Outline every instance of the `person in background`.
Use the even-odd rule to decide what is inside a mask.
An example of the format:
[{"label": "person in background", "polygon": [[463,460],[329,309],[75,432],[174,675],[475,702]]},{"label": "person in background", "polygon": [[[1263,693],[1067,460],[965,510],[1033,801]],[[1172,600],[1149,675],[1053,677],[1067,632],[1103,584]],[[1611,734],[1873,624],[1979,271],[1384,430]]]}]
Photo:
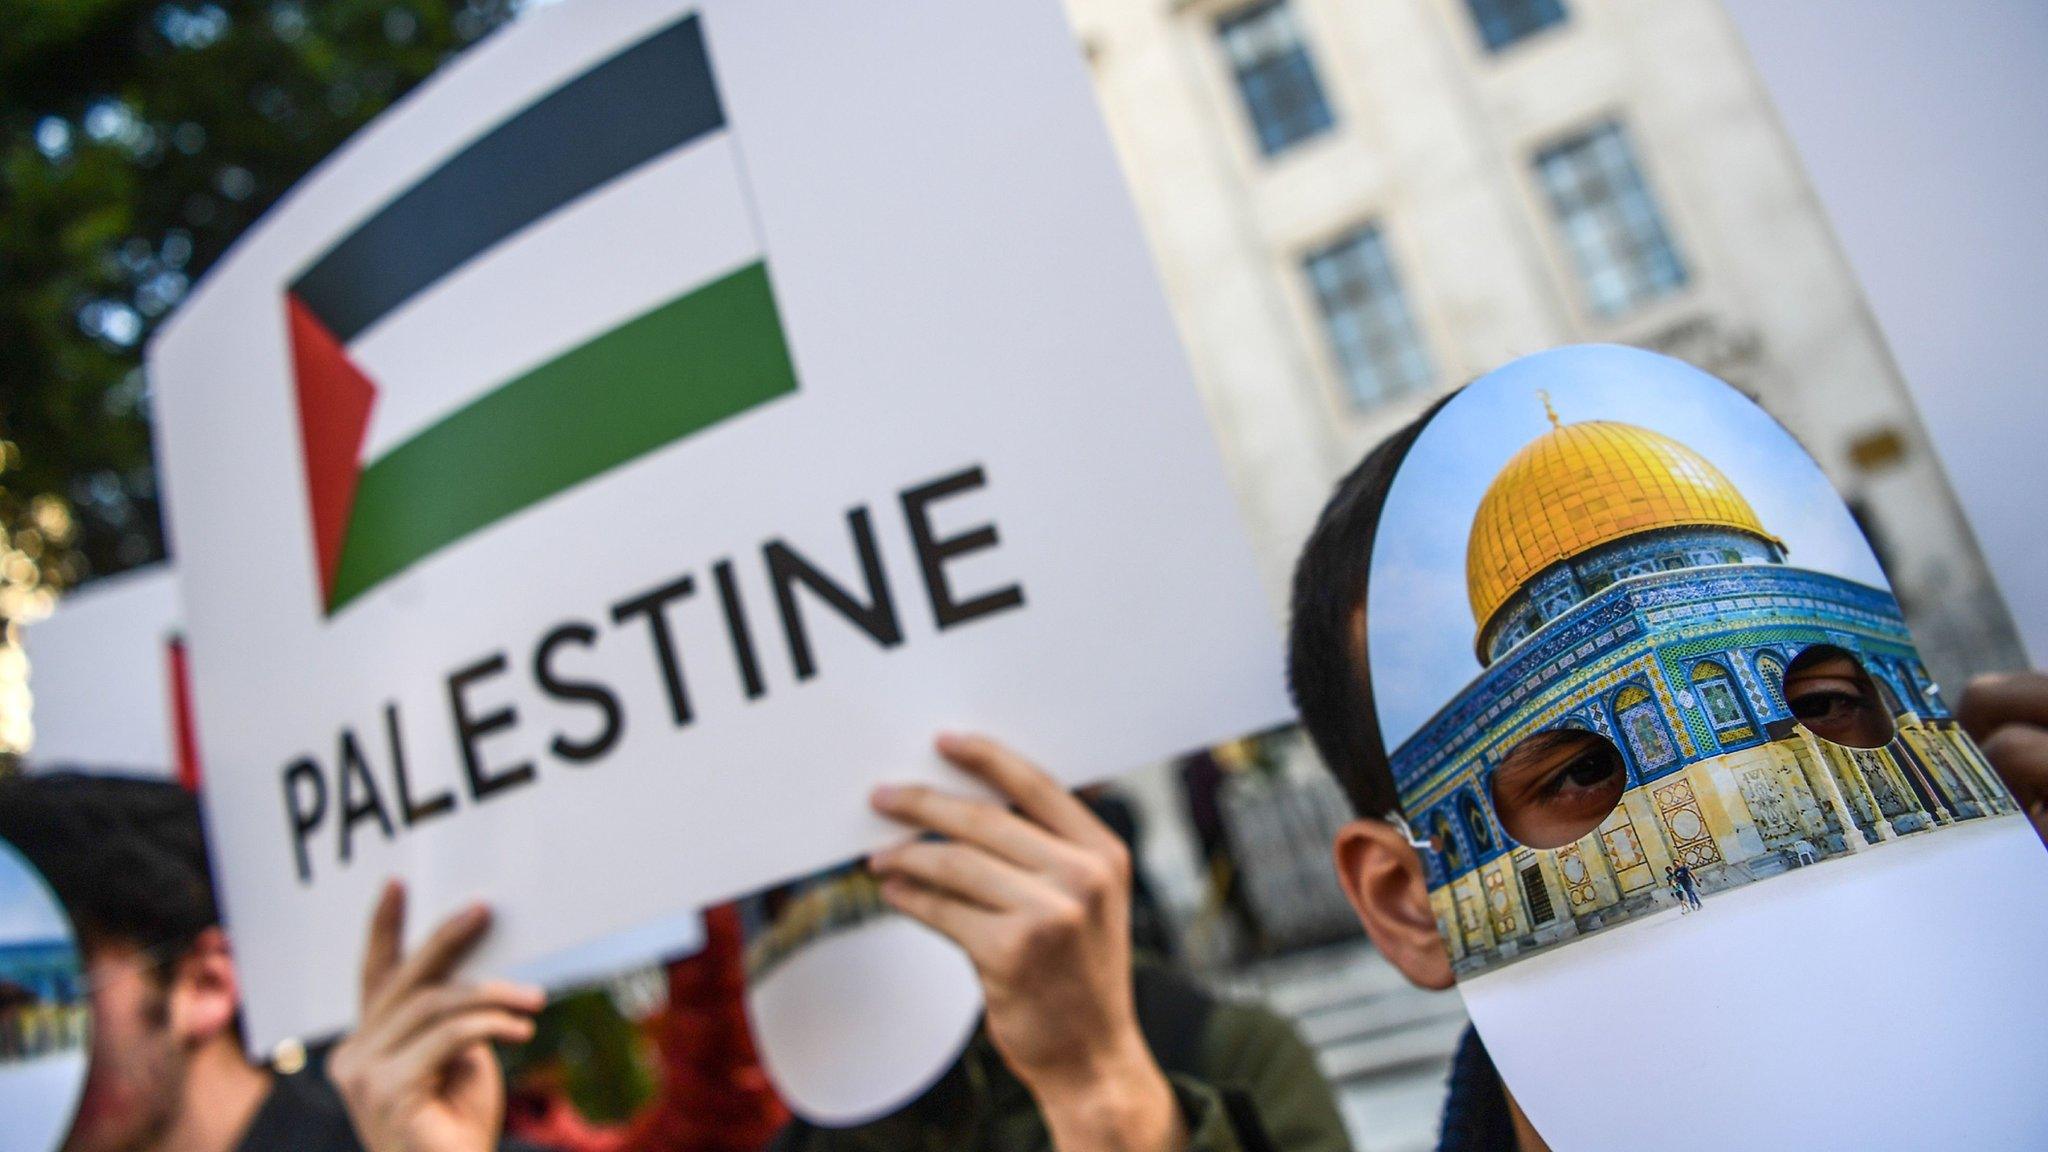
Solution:
[{"label": "person in background", "polygon": [[[1154,891],[1143,867],[1134,863],[1131,872],[1131,921],[1135,954],[1163,965],[1174,963],[1178,950],[1165,908]],[[1076,794],[1096,817],[1118,837],[1133,861],[1141,860],[1144,829],[1137,806],[1115,785],[1097,784],[1077,790]]]},{"label": "person in background", "polygon": [[[561,1082],[515,1076],[507,1130],[525,1139],[565,1152],[760,1152],[788,1121],[790,1114],[776,1094],[755,1048],[746,1013],[742,929],[738,906],[728,903],[705,910],[705,946],[695,954],[668,962],[663,969],[667,994],[662,1007],[643,1023],[657,1077],[653,1095],[629,1119],[606,1125],[590,1123],[579,1111]],[[534,1044],[520,1054],[522,1064],[536,1056]],[[565,1035],[556,1041],[557,1057],[570,1042]],[[586,1046],[579,1059],[592,1057]]]},{"label": "person in background", "polygon": [[340,1094],[315,1066],[287,1076],[248,1060],[239,1032],[240,986],[229,939],[220,925],[197,804],[192,795],[167,782],[64,774],[0,780],[0,831],[46,878],[74,920],[92,993],[90,1075],[65,1152],[485,1152],[498,1147],[504,1093],[490,1042],[523,1040],[540,991],[502,983],[459,985],[449,975],[488,931],[489,914],[476,908],[450,919],[411,957],[399,949],[404,913],[402,889],[387,889],[372,925],[365,961],[362,1022],[357,1033],[336,1048],[328,1064]]},{"label": "person in background", "polygon": [[1674,866],[1673,877],[1683,899],[1690,910],[1699,910],[1702,906],[1696,878],[1689,866],[1682,862]]},{"label": "person in background", "polygon": [[869,862],[888,904],[959,943],[975,965],[988,1003],[985,1024],[964,1058],[938,1086],[902,1113],[863,1128],[834,1132],[798,1124],[777,1140],[776,1152],[823,1152],[915,1148],[1147,1152],[1346,1152],[1350,1146],[1332,1095],[1309,1050],[1284,1021],[1258,1008],[1217,1003],[1162,968],[1133,962],[1131,935],[1132,860],[1124,842],[1078,798],[1015,752],[986,738],[948,735],[937,739],[940,755],[1008,802],[973,799],[922,786],[883,786],[873,796],[875,810],[926,836],[874,854]]},{"label": "person in background", "polygon": [[1206,749],[1183,758],[1177,765],[1187,818],[1194,834],[1209,890],[1234,939],[1245,941],[1246,950],[1256,953],[1264,950],[1263,931],[1241,880],[1241,870],[1223,815],[1223,792],[1233,770],[1226,768],[1217,749]]}]

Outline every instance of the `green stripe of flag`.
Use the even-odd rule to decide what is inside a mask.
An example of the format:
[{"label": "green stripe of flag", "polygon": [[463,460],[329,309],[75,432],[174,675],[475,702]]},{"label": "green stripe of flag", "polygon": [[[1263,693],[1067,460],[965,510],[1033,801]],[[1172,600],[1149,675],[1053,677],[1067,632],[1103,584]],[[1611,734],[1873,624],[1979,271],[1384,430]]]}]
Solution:
[{"label": "green stripe of flag", "polygon": [[798,388],[764,264],[757,263],[676,299],[502,386],[396,447],[362,471],[332,591],[330,612],[442,547],[572,486]]}]

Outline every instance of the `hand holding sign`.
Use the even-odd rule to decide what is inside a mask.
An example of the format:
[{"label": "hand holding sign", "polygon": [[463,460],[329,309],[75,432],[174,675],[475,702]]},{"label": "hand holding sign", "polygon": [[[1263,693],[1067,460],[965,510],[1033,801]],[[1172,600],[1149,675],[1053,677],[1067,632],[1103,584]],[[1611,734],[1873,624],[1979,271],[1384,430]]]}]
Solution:
[{"label": "hand holding sign", "polygon": [[1170,1087],[1139,1032],[1130,983],[1130,854],[1116,835],[1052,778],[1001,744],[984,738],[941,736],[937,748],[946,759],[997,791],[1015,806],[953,796],[922,787],[883,787],[873,797],[878,812],[948,840],[919,840],[877,853],[869,861],[891,906],[955,940],[971,957],[984,985],[989,1033],[1005,1060],[1038,1101],[1058,1148],[1170,1149],[1183,1143],[1181,1120]]},{"label": "hand holding sign", "polygon": [[1958,717],[1991,762],[2044,839],[2048,842],[2048,673],[2030,671],[1979,676],[1968,684],[1959,703]]},{"label": "hand holding sign", "polygon": [[539,989],[497,981],[468,986],[450,982],[454,969],[480,943],[490,924],[489,911],[477,906],[449,918],[409,959],[401,954],[406,894],[395,881],[384,890],[372,918],[362,971],[362,1014],[359,1029],[336,1048],[328,1068],[364,1144],[372,1152],[489,1152],[496,1147],[505,1107],[503,1083],[490,1041],[520,1043],[532,1035],[531,1015],[545,1004]]}]

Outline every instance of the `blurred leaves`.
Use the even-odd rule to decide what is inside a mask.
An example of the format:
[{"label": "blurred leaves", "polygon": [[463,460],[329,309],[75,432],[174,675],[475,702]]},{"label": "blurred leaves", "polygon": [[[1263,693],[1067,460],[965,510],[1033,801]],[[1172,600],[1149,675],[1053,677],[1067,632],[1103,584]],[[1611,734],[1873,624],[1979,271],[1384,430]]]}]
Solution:
[{"label": "blurred leaves", "polygon": [[611,996],[600,988],[577,992],[553,1001],[537,1019],[534,1039],[507,1053],[506,1072],[512,1082],[546,1082],[562,1091],[586,1120],[600,1124],[618,1124],[630,1119],[655,1096],[655,1083],[644,1040],[636,1026],[620,1013]]},{"label": "blurred leaves", "polygon": [[520,0],[280,0],[164,3],[135,0],[0,0],[0,439],[15,445],[0,499],[0,521],[13,536],[30,529],[36,507],[59,506],[76,525],[63,541],[43,536],[45,580],[60,584],[157,560],[165,552],[146,420],[149,388],[140,366],[142,344],[235,238],[311,167],[450,56],[510,18]]},{"label": "blurred leaves", "polygon": [[32,742],[28,689],[28,664],[21,642],[21,627],[48,613],[54,598],[54,588],[67,579],[78,562],[72,550],[76,523],[62,500],[47,494],[22,498],[13,480],[21,454],[14,443],[0,439],[0,777],[16,769],[16,760]]}]

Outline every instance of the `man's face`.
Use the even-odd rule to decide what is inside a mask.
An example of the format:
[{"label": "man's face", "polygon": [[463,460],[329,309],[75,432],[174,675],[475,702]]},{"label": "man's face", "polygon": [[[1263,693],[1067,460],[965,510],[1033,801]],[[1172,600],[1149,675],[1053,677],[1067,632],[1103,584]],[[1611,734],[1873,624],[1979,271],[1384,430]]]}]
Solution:
[{"label": "man's face", "polygon": [[142,952],[127,944],[111,943],[89,948],[86,967],[91,989],[92,1026],[90,1071],[74,1126],[63,1152],[126,1152],[151,1145],[169,1128],[180,1104],[185,1074],[185,1059],[169,1022],[169,993]]}]

